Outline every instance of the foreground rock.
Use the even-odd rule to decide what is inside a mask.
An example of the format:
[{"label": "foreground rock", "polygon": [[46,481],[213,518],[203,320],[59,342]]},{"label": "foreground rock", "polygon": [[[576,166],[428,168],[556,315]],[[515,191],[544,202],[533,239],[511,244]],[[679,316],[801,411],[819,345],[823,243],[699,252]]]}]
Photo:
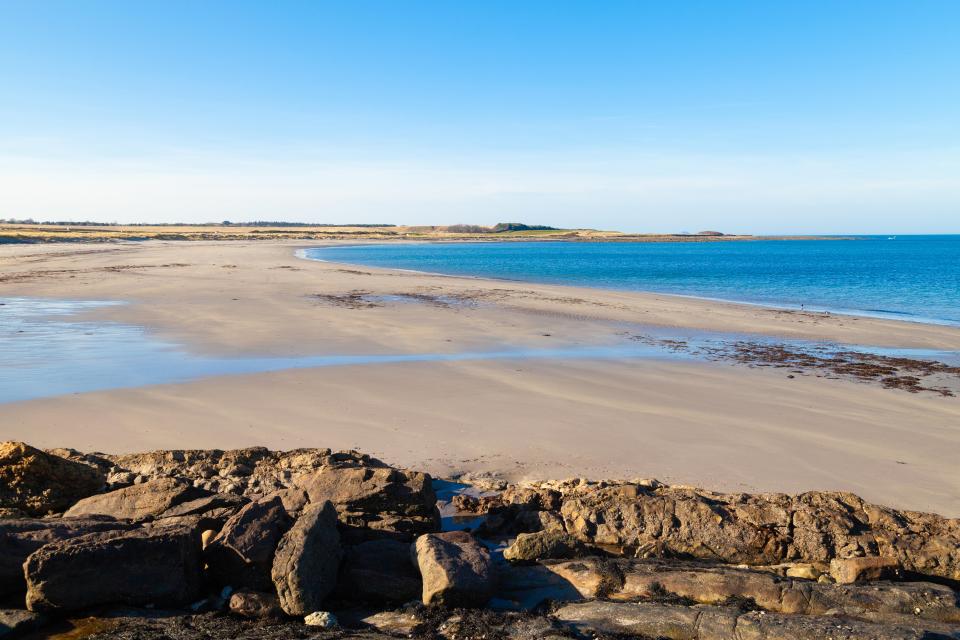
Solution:
[{"label": "foreground rock", "polygon": [[273,590],[271,575],[275,551],[282,537],[290,528],[293,522],[279,498],[250,503],[243,507],[224,524],[222,530],[211,540],[204,553],[211,577],[219,584],[261,591]]},{"label": "foreground rock", "polygon": [[8,597],[16,594],[21,595],[26,591],[23,565],[29,556],[44,545],[53,542],[65,540],[92,533],[131,530],[135,525],[105,517],[89,517],[85,518],[35,519],[18,519],[0,520],[0,597]]},{"label": "foreground rock", "polygon": [[672,640],[809,640],[929,640],[937,636],[922,627],[904,627],[831,617],[791,616],[758,612],[746,612],[730,607],[681,606],[652,603],[628,603],[588,602],[565,605],[555,612],[555,618],[582,634],[613,634]]},{"label": "foreground rock", "polygon": [[86,498],[73,505],[64,515],[69,517],[74,516],[105,515],[118,519],[140,520],[158,516],[175,506],[201,496],[203,492],[196,490],[187,480],[172,478],[159,478],[154,480]]},{"label": "foreground rock", "polygon": [[44,612],[75,611],[106,604],[118,604],[172,606],[185,604],[196,598],[201,580],[201,569],[199,541],[192,530],[180,527],[160,529],[94,533],[45,545],[30,556],[24,566],[27,588],[26,605],[31,611]]},{"label": "foreground rock", "polygon": [[335,587],[341,557],[340,538],[337,528],[337,515],[332,503],[313,504],[306,508],[291,528],[282,538],[276,551],[272,569],[272,578],[283,610],[289,615],[304,616],[321,609],[323,602]]},{"label": "foreground rock", "polygon": [[418,539],[415,546],[416,558],[422,579],[422,600],[424,604],[439,604],[458,607],[476,607],[484,605],[493,595],[495,585],[492,562],[488,551],[469,533],[458,531],[426,535]]},{"label": "foreground rock", "polygon": [[21,442],[0,442],[0,510],[7,510],[30,516],[42,516],[51,513],[61,513],[79,500],[95,493],[104,485],[105,478],[96,468],[49,454]]}]

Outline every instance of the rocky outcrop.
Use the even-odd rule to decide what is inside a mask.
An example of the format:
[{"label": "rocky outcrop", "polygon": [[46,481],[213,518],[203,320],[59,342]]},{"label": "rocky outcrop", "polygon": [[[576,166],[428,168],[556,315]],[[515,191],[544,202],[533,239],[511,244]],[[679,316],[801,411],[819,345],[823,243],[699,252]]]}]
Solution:
[{"label": "rocky outcrop", "polygon": [[416,558],[422,579],[422,600],[424,604],[441,604],[447,606],[475,607],[484,605],[493,595],[495,585],[494,570],[489,552],[471,534],[461,531],[424,535],[417,539],[415,547]]},{"label": "rocky outcrop", "polygon": [[[0,595],[9,602],[24,601],[39,612],[76,612],[78,619],[99,611],[98,630],[146,639],[180,637],[185,630],[207,637],[378,637],[374,631],[434,638],[507,637],[528,640],[586,635],[717,639],[869,638],[960,637],[960,608],[957,590],[958,520],[873,506],[850,494],[817,492],[795,496],[720,494],[646,481],[590,483],[582,480],[506,487],[491,482],[448,500],[445,486],[444,515],[471,513],[472,532],[442,532],[430,476],[393,468],[362,454],[315,449],[290,452],[246,449],[234,451],[173,451],[117,456],[60,450],[45,453],[106,477],[106,491],[80,499],[67,511],[94,516],[0,519]],[[320,622],[341,621],[338,631],[306,627],[305,617]],[[7,619],[38,620],[20,609]],[[543,603],[561,604],[552,618]],[[179,613],[153,613],[164,607],[179,608]],[[110,612],[109,606],[146,607]],[[934,575],[941,584],[920,580]],[[503,558],[487,549],[504,549]]]},{"label": "rocky outcrop", "polygon": [[324,467],[312,474],[303,476],[295,482],[295,486],[303,491],[310,503],[331,502],[337,511],[347,541],[358,542],[385,536],[408,541],[421,534],[439,530],[440,521],[430,475],[385,467],[338,468]]},{"label": "rocky outcrop", "polygon": [[228,519],[219,533],[215,535],[204,550],[204,555],[211,577],[219,584],[259,591],[273,590],[271,575],[275,551],[282,537],[290,528],[293,522],[278,497],[261,501],[249,503]]},{"label": "rocky outcrop", "polygon": [[0,442],[0,509],[5,509],[31,516],[41,516],[64,511],[77,501],[98,492],[105,483],[104,476],[94,467],[50,454],[20,442]]},{"label": "rocky outcrop", "polygon": [[159,516],[179,504],[198,498],[203,493],[196,489],[186,480],[174,478],[157,478],[143,483],[88,497],[74,504],[64,515],[69,517],[74,516],[104,515],[119,519],[140,520]]},{"label": "rocky outcrop", "polygon": [[0,520],[0,598],[25,593],[26,589],[23,567],[24,563],[32,553],[46,544],[76,537],[90,533],[131,530],[135,525],[124,522],[120,522],[107,517],[86,517],[88,518],[25,519]]},{"label": "rocky outcrop", "polygon": [[345,597],[351,597],[362,601],[404,603],[420,598],[422,591],[422,583],[416,568],[411,560],[411,544],[388,539],[365,542],[347,549],[343,564],[338,585],[338,592]]},{"label": "rocky outcrop", "polygon": [[633,483],[599,483],[567,482],[535,487],[525,494],[539,496],[519,511],[514,503],[489,521],[501,531],[527,530],[533,513],[542,506],[540,495],[545,491],[560,493],[561,507],[554,513],[562,518],[563,530],[585,543],[634,557],[688,557],[733,564],[768,565],[786,562],[829,562],[836,558],[879,556],[897,559],[904,571],[960,581],[960,521],[931,514],[894,510],[867,503],[851,493],[813,492],[793,496],[782,494],[720,494],[684,488],[651,487]]},{"label": "rocky outcrop", "polygon": [[291,528],[282,538],[277,548],[272,568],[272,578],[283,610],[290,615],[303,616],[321,609],[322,603],[335,587],[341,557],[340,538],[337,527],[337,514],[331,502],[312,504],[304,510]]},{"label": "rocky outcrop", "polygon": [[24,566],[27,588],[26,605],[31,611],[46,612],[74,611],[106,604],[156,605],[160,606],[183,605],[196,598],[201,580],[200,543],[193,531],[179,526],[147,530],[95,533],[48,544],[31,554]]}]

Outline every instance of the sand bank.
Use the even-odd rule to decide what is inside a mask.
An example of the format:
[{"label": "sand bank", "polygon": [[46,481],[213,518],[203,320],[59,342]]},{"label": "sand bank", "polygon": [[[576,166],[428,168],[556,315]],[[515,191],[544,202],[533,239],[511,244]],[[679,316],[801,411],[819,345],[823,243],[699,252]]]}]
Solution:
[{"label": "sand bank", "polygon": [[[68,396],[0,406],[0,435],[42,446],[69,446],[115,452],[174,447],[305,446],[358,447],[394,462],[443,474],[490,471],[512,478],[657,476],[665,480],[728,490],[850,489],[875,502],[960,516],[960,471],[954,461],[960,449],[960,401],[823,378],[788,378],[785,372],[706,363],[577,360],[390,364],[220,377],[185,383]],[[959,349],[960,329],[855,317],[793,312],[667,296],[423,275],[302,260],[294,257],[295,244],[200,242],[92,246],[0,247],[0,295],[129,300],[132,304],[93,311],[96,317],[144,325],[157,337],[185,343],[194,351],[219,354],[411,353],[607,344],[639,324],[902,347]]]}]

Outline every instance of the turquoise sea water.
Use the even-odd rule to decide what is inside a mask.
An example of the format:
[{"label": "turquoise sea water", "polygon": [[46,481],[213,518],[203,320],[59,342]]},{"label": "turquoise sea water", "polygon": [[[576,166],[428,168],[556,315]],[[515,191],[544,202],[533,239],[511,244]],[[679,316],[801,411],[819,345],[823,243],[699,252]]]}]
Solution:
[{"label": "turquoise sea water", "polygon": [[960,325],[960,235],[931,236],[865,237],[845,240],[768,240],[690,243],[522,242],[366,245],[309,249],[305,255],[310,258],[372,266],[407,269],[454,275],[464,275],[626,290],[642,290],[788,307],[851,313],[925,322]]}]

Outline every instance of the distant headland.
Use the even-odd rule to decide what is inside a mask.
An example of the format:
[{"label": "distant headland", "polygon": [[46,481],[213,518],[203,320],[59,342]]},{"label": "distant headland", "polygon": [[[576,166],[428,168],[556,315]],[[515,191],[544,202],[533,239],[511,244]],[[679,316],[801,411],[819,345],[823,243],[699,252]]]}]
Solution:
[{"label": "distant headland", "polygon": [[696,233],[637,233],[579,228],[569,229],[515,222],[502,222],[492,226],[461,224],[436,226],[352,223],[348,224],[327,224],[275,221],[189,223],[155,223],[123,224],[86,221],[56,221],[40,222],[32,220],[0,219],[0,244],[67,242],[96,243],[102,242],[155,240],[178,241],[242,240],[353,240],[476,241],[547,240],[636,242],[702,242],[769,239],[809,239],[813,236],[760,236],[744,234],[727,234],[717,231],[707,230]]}]

